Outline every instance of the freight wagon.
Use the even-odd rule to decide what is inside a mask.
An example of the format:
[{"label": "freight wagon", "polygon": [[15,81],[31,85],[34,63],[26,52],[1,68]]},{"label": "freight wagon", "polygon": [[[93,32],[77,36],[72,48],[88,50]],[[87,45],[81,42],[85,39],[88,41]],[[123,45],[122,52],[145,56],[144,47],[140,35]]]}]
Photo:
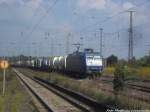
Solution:
[{"label": "freight wagon", "polygon": [[[79,52],[77,51],[73,53],[65,56],[55,56],[47,58],[35,58],[31,60],[30,60],[31,62],[28,61],[28,62],[27,66],[36,69],[50,71],[59,71],[69,73],[68,75],[74,75],[80,77],[84,77],[89,75],[96,74],[102,72],[103,68],[103,65],[102,58],[98,52]],[[26,63],[21,62],[19,65],[22,64],[25,66]]]}]

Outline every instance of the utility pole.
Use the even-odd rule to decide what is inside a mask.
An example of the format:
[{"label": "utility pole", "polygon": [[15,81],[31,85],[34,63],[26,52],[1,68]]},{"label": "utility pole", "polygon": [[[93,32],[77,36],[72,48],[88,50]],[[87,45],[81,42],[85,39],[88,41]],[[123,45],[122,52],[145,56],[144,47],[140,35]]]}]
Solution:
[{"label": "utility pole", "polygon": [[103,39],[103,28],[98,29],[100,30],[100,54],[102,57],[102,53],[103,41],[102,43]]},{"label": "utility pole", "polygon": [[[149,48],[148,55],[149,57],[150,55],[150,50]],[[150,47],[150,45],[146,45],[149,47]]]},{"label": "utility pole", "polygon": [[[50,33],[48,31],[47,36],[48,40],[49,40]],[[47,55],[49,55],[49,49],[48,50],[47,54],[48,53]],[[48,43],[49,43],[50,42],[48,42]]]},{"label": "utility pole", "polygon": [[118,39],[119,41],[120,35],[119,31],[117,34]]},{"label": "utility pole", "polygon": [[[45,42],[43,43],[46,43],[47,42],[50,35],[50,33],[49,32],[45,32],[45,37],[44,38]],[[48,51],[45,51],[45,55],[48,54],[49,54],[49,48]],[[42,47],[46,48],[46,46],[48,44],[44,44],[45,46]]]},{"label": "utility pole", "polygon": [[[43,52],[41,51],[42,54],[46,56],[46,52],[47,53],[45,47],[46,49],[45,45],[47,45],[42,43],[42,48],[45,49],[45,52],[43,49]],[[44,39],[44,43],[46,43],[48,38],[48,32],[45,32]]]},{"label": "utility pole", "polygon": [[37,57],[37,48],[36,50],[37,46],[36,47],[37,43],[36,42],[32,42],[33,47],[34,49],[33,48],[34,52],[33,54],[35,54],[33,56]]},{"label": "utility pole", "polygon": [[129,47],[128,54],[128,61],[130,62],[132,60],[133,56],[133,12],[136,12],[134,11],[128,11],[130,15],[130,19],[129,32],[129,44],[128,49]]},{"label": "utility pole", "polygon": [[81,52],[84,51],[83,44],[83,37],[80,37],[80,41],[82,42],[80,42],[82,46],[80,49],[81,49]]},{"label": "utility pole", "polygon": [[69,39],[71,35],[70,33],[69,33],[66,38],[66,54],[69,54],[70,50],[70,39]]},{"label": "utility pole", "polygon": [[61,48],[62,44],[58,43],[60,44],[56,44],[58,45],[58,49],[57,54],[59,56],[61,56]]},{"label": "utility pole", "polygon": [[[21,63],[21,55],[23,55],[22,49],[20,49],[19,60]],[[22,40],[23,37],[23,32],[21,30],[20,34]]]},{"label": "utility pole", "polygon": [[51,56],[53,56],[53,37],[51,37]]}]

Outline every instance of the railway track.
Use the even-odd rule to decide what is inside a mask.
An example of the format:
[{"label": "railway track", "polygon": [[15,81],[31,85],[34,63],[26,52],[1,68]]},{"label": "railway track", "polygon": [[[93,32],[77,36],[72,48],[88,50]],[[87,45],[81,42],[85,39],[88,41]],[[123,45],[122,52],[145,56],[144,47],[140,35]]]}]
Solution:
[{"label": "railway track", "polygon": [[[133,84],[131,83],[126,83],[126,87],[132,89],[138,90],[138,91],[150,93],[150,88],[145,86]],[[100,80],[103,81],[105,83],[112,84],[113,81],[111,80],[104,79]]]},{"label": "railway track", "polygon": [[38,112],[53,112],[51,110],[43,101],[36,93],[25,81],[21,78],[22,77],[18,75],[20,74],[18,71],[14,70],[14,71],[16,74],[17,78],[22,85],[24,87],[31,97],[31,99],[33,103],[33,104],[36,108]]},{"label": "railway track", "polygon": [[[138,90],[138,91],[150,93],[150,87],[146,87],[141,85],[138,85],[130,83],[126,83],[126,87],[131,89]],[[104,79],[100,80],[101,81],[105,83],[111,84],[112,86],[113,80],[113,76],[103,76]]]},{"label": "railway track", "polygon": [[[49,111],[52,112],[102,112],[108,110],[106,109],[113,110],[114,110],[114,108],[104,105],[100,104],[93,100],[75,92],[64,88],[57,85],[55,85],[37,77],[29,77],[24,75],[15,69],[14,70],[17,75],[34,94],[37,97],[47,110],[49,112]],[[55,102],[55,104],[52,104],[53,99]],[[58,101],[56,100],[57,98],[58,100]],[[52,97],[53,96],[55,97]],[[58,103],[60,104],[57,104]],[[57,106],[58,105],[60,106]]]},{"label": "railway track", "polygon": [[[150,88],[148,86],[140,85],[140,83],[136,84],[134,84],[131,82],[127,82],[125,88],[126,93],[122,93],[122,95],[134,98],[140,101],[144,101],[145,102],[150,103],[150,98],[149,100],[150,96]],[[113,87],[112,80],[108,79],[109,80],[105,79],[101,79],[100,81],[105,84],[110,85],[111,85],[111,88],[106,90],[107,91],[111,93],[113,92]],[[105,88],[104,89],[105,91]]]},{"label": "railway track", "polygon": [[144,92],[150,93],[150,88],[148,87],[143,86],[139,85],[132,84],[128,83],[127,86],[130,88],[138,90]]},{"label": "railway track", "polygon": [[[150,102],[149,97],[150,96],[149,92],[149,88],[142,85],[141,86],[139,85],[134,85],[136,84],[133,85],[132,83],[128,83],[127,85],[126,83],[126,88],[128,91],[128,92],[126,91],[126,93],[122,93],[123,96],[126,96],[134,98],[138,100],[143,101],[148,103]],[[106,87],[107,88],[100,86],[100,88],[101,90],[106,91],[112,93],[113,93],[113,89],[112,84],[113,86],[112,81],[112,77],[105,77],[99,80],[96,80],[101,82],[103,83],[104,81],[104,84],[112,85],[111,86],[110,88]],[[33,72],[34,71],[30,72],[28,70],[24,72],[26,72],[26,74],[30,74],[30,75],[34,74],[35,76],[36,72],[37,71]],[[129,92],[130,91],[132,92]]]}]

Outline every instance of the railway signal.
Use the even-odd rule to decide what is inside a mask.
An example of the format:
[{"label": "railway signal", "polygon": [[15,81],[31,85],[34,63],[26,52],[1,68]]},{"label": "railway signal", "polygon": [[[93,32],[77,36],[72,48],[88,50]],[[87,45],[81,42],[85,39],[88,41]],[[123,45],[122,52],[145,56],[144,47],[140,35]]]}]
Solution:
[{"label": "railway signal", "polygon": [[6,73],[6,70],[8,67],[9,66],[8,61],[4,60],[2,60],[0,64],[0,66],[3,70],[3,91],[2,91],[4,96],[5,92],[5,82],[6,78],[5,80]]}]

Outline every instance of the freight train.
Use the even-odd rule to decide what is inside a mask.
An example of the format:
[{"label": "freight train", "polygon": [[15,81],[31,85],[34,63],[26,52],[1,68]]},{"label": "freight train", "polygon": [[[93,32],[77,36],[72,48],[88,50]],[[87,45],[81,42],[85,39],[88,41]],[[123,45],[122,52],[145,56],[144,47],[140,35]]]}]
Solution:
[{"label": "freight train", "polygon": [[102,58],[98,52],[81,52],[77,51],[73,53],[65,56],[55,56],[47,58],[33,58],[26,61],[21,61],[17,62],[15,66],[19,66],[28,67],[34,69],[43,70],[52,71],[56,71],[68,73],[71,75],[74,75],[78,77],[84,77],[88,75],[96,74],[102,72],[103,68],[103,62]]}]

